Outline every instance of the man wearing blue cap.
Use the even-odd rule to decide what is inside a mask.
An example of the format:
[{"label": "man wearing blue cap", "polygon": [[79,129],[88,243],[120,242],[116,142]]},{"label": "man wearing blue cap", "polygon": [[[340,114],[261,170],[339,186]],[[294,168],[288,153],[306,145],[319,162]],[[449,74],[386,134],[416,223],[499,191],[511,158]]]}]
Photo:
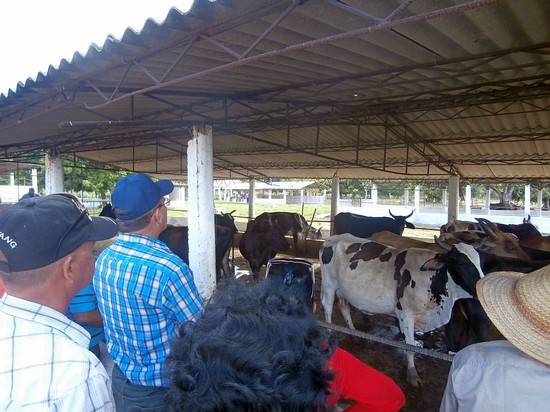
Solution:
[{"label": "man wearing blue cap", "polygon": [[167,205],[169,200],[165,197],[173,191],[173,183],[168,180],[154,181],[142,174],[133,174],[119,180],[112,193],[111,200],[119,230],[118,240],[100,254],[97,260],[94,281],[100,311],[103,316],[107,348],[114,361],[112,387],[117,411],[143,410],[164,412],[168,410],[164,398],[168,385],[165,369],[165,358],[168,353],[171,340],[176,336],[179,326],[189,320],[196,320],[202,313],[203,303],[194,283],[193,275],[189,267],[166,246],[157,236],[167,227]]},{"label": "man wearing blue cap", "polygon": [[0,300],[0,353],[2,357],[0,364],[0,410],[5,411],[113,411],[109,390],[109,376],[98,358],[88,350],[90,335],[85,329],[65,316],[69,302],[92,278],[94,265],[93,246],[95,241],[109,239],[117,234],[117,226],[110,218],[90,217],[86,209],[74,196],[67,194],[55,194],[46,196],[29,198],[4,208],[0,213],[0,278],[7,291]]}]

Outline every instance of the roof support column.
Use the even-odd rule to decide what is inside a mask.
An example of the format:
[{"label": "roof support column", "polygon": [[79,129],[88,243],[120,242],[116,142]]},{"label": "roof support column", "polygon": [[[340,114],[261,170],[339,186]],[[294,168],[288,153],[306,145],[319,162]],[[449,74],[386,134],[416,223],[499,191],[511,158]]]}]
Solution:
[{"label": "roof support column", "polygon": [[471,213],[471,186],[472,185],[468,184],[465,189],[465,214],[470,215]]},{"label": "roof support column", "polygon": [[449,194],[448,217],[449,222],[453,220],[458,218],[459,194],[459,176],[449,176]]},{"label": "roof support column", "polygon": [[332,179],[332,183],[331,210],[331,223],[332,221],[331,227],[330,234],[333,235],[335,234],[334,219],[335,216],[338,212],[339,190],[339,177],[335,175],[334,175]]},{"label": "roof support column", "polygon": [[63,156],[57,154],[52,151],[48,151],[45,155],[45,191],[46,195],[56,193],[60,193],[64,191],[64,179],[63,160]]},{"label": "roof support column", "polygon": [[190,267],[193,272],[195,283],[201,295],[204,299],[210,298],[216,286],[215,241],[214,211],[213,158],[212,127],[207,125],[193,126],[193,138],[189,141],[187,150],[188,164],[188,197],[189,259]]},{"label": "roof support column", "polygon": [[526,183],[525,187],[524,204],[524,218],[527,220],[530,214],[531,196],[531,185]]},{"label": "roof support column", "polygon": [[249,204],[248,213],[248,219],[252,221],[255,217],[255,201],[256,197],[255,186],[255,179],[253,178],[249,178],[249,191],[248,200]]}]

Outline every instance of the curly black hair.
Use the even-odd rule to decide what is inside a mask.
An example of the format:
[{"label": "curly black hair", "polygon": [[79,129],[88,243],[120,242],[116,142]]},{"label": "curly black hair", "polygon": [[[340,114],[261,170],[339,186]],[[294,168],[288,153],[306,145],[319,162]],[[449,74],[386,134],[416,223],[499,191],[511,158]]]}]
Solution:
[{"label": "curly black hair", "polygon": [[327,382],[334,377],[326,364],[334,349],[335,344],[325,331],[319,328],[308,301],[296,296],[278,282],[264,281],[252,286],[248,286],[239,281],[230,281],[220,286],[205,307],[203,316],[196,321],[182,325],[178,336],[172,343],[170,354],[167,359],[170,383],[168,394],[169,403],[177,411],[217,412],[230,411],[270,412],[275,411],[326,411]]}]

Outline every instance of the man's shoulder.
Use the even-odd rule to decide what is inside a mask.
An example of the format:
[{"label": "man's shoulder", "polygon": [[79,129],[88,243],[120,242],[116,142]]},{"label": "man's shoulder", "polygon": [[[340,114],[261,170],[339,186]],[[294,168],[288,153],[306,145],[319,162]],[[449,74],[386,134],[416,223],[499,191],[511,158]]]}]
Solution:
[{"label": "man's shoulder", "polygon": [[511,367],[524,368],[547,368],[550,372],[550,366],[542,363],[534,359],[517,348],[507,340],[497,340],[474,344],[468,346],[457,353],[453,361],[453,367],[458,368],[465,365],[474,366],[505,364]]}]

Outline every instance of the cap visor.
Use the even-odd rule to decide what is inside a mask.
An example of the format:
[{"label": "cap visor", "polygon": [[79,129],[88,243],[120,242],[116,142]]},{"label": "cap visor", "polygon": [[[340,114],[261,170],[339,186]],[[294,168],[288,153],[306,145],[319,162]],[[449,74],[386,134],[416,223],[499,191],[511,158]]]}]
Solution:
[{"label": "cap visor", "polygon": [[161,196],[165,196],[169,194],[174,190],[174,186],[171,180],[159,180],[154,183],[159,187],[161,194]]},{"label": "cap visor", "polygon": [[112,238],[118,234],[118,227],[114,220],[110,218],[106,217],[92,217],[92,230],[88,240],[92,241],[105,240]]}]

